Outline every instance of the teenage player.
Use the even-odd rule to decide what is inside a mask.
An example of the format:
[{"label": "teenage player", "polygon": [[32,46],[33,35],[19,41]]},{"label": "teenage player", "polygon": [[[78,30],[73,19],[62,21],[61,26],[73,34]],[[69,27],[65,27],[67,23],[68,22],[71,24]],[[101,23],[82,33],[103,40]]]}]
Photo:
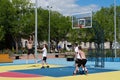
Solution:
[{"label": "teenage player", "polygon": [[45,44],[44,43],[43,48],[42,50],[38,50],[38,51],[42,51],[42,67],[40,68],[45,68],[44,64],[48,65],[47,66],[48,69],[49,67],[49,66],[46,60],[47,60],[47,45]]}]

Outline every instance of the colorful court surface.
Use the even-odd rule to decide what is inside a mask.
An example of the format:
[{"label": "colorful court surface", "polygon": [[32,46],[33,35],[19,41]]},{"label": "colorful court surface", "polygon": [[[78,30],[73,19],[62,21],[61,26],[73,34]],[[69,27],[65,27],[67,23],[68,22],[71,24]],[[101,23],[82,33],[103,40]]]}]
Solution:
[{"label": "colorful court surface", "polygon": [[17,60],[12,63],[1,63],[0,66],[0,80],[119,80],[120,78],[119,73],[120,75],[120,62],[106,62],[105,64],[105,68],[99,68],[93,67],[94,63],[95,62],[92,62],[88,61],[87,65],[89,73],[87,75],[83,74],[73,75],[74,67],[75,69],[74,65],[74,61],[72,62],[68,62],[64,59],[62,58],[59,58],[55,59],[49,59],[48,62],[50,64],[50,68],[41,68],[41,63],[34,64],[34,61],[32,60],[29,61],[29,64],[25,64],[25,60]]}]

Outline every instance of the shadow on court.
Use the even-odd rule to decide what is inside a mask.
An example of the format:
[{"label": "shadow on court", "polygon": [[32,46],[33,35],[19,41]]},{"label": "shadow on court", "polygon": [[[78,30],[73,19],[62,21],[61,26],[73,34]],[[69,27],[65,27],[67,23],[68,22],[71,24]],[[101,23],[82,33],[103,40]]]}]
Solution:
[{"label": "shadow on court", "polygon": [[[73,75],[74,67],[70,66],[66,67],[62,67],[52,68],[48,68],[40,69],[42,68],[37,69],[33,69],[21,70],[15,70],[10,72],[18,72],[20,73],[31,74],[39,75],[42,76],[40,75],[44,76],[57,77],[61,77],[72,76]],[[88,68],[89,73],[87,74],[91,74],[104,72],[117,71],[117,70],[108,69],[96,68]]]}]

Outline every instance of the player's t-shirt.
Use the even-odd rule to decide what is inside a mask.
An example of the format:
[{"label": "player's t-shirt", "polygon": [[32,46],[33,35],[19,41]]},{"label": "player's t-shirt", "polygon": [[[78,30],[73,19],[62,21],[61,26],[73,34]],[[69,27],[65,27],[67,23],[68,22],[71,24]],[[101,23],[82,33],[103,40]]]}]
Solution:
[{"label": "player's t-shirt", "polygon": [[45,47],[42,49],[43,53],[43,57],[46,57],[47,55],[47,49]]},{"label": "player's t-shirt", "polygon": [[79,50],[76,57],[77,59],[81,59],[79,52]]},{"label": "player's t-shirt", "polygon": [[76,58],[79,59],[81,59],[80,56],[78,48],[78,47],[79,46],[75,47],[75,54],[77,54]]},{"label": "player's t-shirt", "polygon": [[74,50],[76,54],[78,51],[78,47],[74,47],[76,48]]}]

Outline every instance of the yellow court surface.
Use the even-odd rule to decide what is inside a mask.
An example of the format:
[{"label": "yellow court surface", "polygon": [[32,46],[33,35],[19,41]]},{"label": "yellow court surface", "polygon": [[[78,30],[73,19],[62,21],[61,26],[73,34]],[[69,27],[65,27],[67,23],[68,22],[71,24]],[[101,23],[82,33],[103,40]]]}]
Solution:
[{"label": "yellow court surface", "polygon": [[[42,72],[39,72],[41,65],[42,64],[25,64],[23,65],[16,65],[4,66],[0,66],[0,80],[119,80],[120,78],[120,71],[114,71],[106,72],[96,73],[84,75],[76,75],[72,76],[74,75],[59,77],[55,77],[43,75],[39,76],[32,76],[24,77],[24,75],[22,74],[23,76],[22,78],[22,76],[20,77],[17,76],[17,77],[10,74],[11,73],[13,74],[14,72],[14,75],[18,75],[16,74],[19,73],[23,73],[26,70],[28,70],[28,71],[25,72],[28,74],[29,74],[29,71],[30,69],[31,71],[30,73],[33,72],[32,74],[40,73]],[[50,65],[50,68],[49,69],[60,67],[62,66],[54,65]],[[55,73],[54,69],[50,71],[51,73],[49,74],[55,75],[57,75],[57,73],[55,74]],[[46,72],[45,74],[47,73],[46,70],[48,69],[44,68],[46,69],[43,69],[42,73]],[[64,73],[62,74],[66,74],[68,73]],[[71,69],[70,67],[69,69]],[[19,71],[16,71],[17,70]],[[38,71],[35,71],[36,70]]]}]

